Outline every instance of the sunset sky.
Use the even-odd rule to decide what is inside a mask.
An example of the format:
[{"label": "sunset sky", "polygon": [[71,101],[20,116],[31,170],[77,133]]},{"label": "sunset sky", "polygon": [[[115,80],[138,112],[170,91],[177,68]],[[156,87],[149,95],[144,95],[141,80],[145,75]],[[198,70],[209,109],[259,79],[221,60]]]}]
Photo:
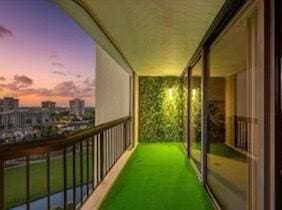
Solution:
[{"label": "sunset sky", "polygon": [[0,97],[9,96],[14,96],[20,99],[20,106],[40,106],[42,100],[52,100],[57,102],[57,106],[68,106],[69,99],[76,97],[84,98],[87,106],[94,106],[95,100],[94,92],[95,74],[95,42],[66,14],[58,7],[47,0],[0,0]]}]

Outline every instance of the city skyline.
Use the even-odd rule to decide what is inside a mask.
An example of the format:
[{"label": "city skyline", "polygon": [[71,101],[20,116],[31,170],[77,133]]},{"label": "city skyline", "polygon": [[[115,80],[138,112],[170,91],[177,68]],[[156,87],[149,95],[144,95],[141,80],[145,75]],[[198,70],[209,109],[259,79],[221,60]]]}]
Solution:
[{"label": "city skyline", "polygon": [[[86,106],[95,106],[95,42],[66,14],[60,8],[48,1],[42,0],[14,1],[1,1],[0,14],[0,97],[11,96],[19,99],[21,106],[40,106],[42,101],[50,100],[56,102],[58,106],[67,107],[70,99],[78,97],[86,101]],[[10,14],[18,14],[13,16]]]}]

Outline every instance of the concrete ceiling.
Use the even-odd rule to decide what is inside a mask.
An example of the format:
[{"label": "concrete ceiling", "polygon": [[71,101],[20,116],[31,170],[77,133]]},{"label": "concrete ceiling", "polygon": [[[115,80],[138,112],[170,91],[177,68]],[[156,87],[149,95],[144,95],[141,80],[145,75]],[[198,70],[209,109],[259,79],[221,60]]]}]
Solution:
[{"label": "concrete ceiling", "polygon": [[[98,24],[117,47],[129,64],[138,75],[150,75],[155,76],[174,75],[179,76],[192,55],[220,9],[224,3],[224,0],[178,0],[174,1],[170,0],[75,0],[88,11]],[[106,50],[111,54],[111,49]]]}]

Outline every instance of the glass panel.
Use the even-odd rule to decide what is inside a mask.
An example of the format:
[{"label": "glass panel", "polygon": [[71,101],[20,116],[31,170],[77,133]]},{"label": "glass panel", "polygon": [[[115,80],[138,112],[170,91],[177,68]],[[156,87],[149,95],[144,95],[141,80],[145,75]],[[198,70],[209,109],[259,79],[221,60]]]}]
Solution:
[{"label": "glass panel", "polygon": [[207,133],[208,141],[207,168],[208,167],[207,177],[208,185],[223,209],[233,210],[256,209],[259,202],[255,202],[254,198],[263,198],[259,189],[261,181],[259,175],[263,167],[259,166],[262,162],[259,144],[263,139],[263,70],[259,67],[259,63],[257,58],[258,46],[257,12],[253,7],[241,16],[236,22],[215,41],[210,50],[209,59],[208,102],[208,129]]},{"label": "glass panel", "polygon": [[201,164],[200,160],[201,156],[201,102],[201,77],[202,79],[200,61],[197,62],[197,63],[192,69],[190,81],[190,97],[191,95],[190,102],[190,125],[189,132],[190,148],[190,152],[191,158],[195,163],[199,170],[200,170]]}]

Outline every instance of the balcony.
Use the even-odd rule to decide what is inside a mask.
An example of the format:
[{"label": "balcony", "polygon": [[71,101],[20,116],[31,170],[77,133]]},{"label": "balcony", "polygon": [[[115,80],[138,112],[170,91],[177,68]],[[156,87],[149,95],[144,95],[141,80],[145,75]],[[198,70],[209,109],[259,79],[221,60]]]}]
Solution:
[{"label": "balcony", "polygon": [[[97,127],[69,137],[44,141],[1,146],[1,175],[4,179],[1,190],[4,195],[1,208],[6,209],[54,209],[64,208],[69,209],[78,208],[89,209],[98,208],[93,203],[91,197],[103,182],[125,151],[132,150],[129,129],[130,118],[123,118]],[[153,144],[139,144],[135,150],[99,209],[136,209],[141,208],[154,209],[158,208],[167,209],[177,208],[182,209],[188,206],[194,209],[214,209],[212,203],[203,187],[199,183],[190,163],[186,158],[183,145],[179,143],[157,143]]]},{"label": "balcony", "polygon": [[[57,70],[45,74],[53,76],[52,88],[45,80],[44,88],[34,87],[32,79],[24,75],[15,75],[8,80],[0,74],[0,90],[18,91],[25,100],[45,99],[39,109],[49,109],[48,113],[54,112],[57,98],[63,114],[52,127],[66,129],[60,135],[45,139],[22,141],[11,135],[0,146],[0,210],[42,210],[96,209],[107,210],[207,210],[211,209],[242,210],[268,210],[281,209],[282,204],[279,193],[282,189],[280,169],[281,157],[281,75],[278,65],[281,61],[280,38],[274,36],[281,28],[280,20],[273,21],[281,14],[268,2],[281,6],[279,0],[199,0],[127,1],[55,0],[55,10],[62,9],[71,20],[87,33],[87,43],[82,40],[83,46],[76,42],[77,35],[84,37],[80,31],[72,37],[72,41],[63,39],[66,51],[78,51],[76,56],[66,53],[68,60],[75,61],[79,57],[91,70],[82,81],[78,62],[69,68],[60,61],[57,50],[48,57],[51,67]],[[1,102],[0,129],[24,128],[51,121],[37,118],[26,120],[24,111],[7,107]],[[0,25],[0,38],[13,38],[13,32]],[[91,105],[91,115],[83,119],[85,97]],[[63,37],[72,30],[56,25],[56,31],[62,32]],[[67,98],[75,98],[70,101],[70,113],[74,120],[68,115],[68,109],[63,101]],[[14,107],[19,107],[19,100],[8,97],[4,100],[15,100]],[[35,14],[40,13],[37,7],[31,4]],[[53,16],[55,23],[62,13]],[[84,119],[88,123],[96,127],[84,126]],[[84,60],[85,52],[89,54],[90,59]],[[34,75],[38,74],[37,68],[33,68]],[[30,132],[31,139],[37,133]],[[74,130],[81,126],[83,130]],[[44,137],[44,131],[39,136]]]}]

